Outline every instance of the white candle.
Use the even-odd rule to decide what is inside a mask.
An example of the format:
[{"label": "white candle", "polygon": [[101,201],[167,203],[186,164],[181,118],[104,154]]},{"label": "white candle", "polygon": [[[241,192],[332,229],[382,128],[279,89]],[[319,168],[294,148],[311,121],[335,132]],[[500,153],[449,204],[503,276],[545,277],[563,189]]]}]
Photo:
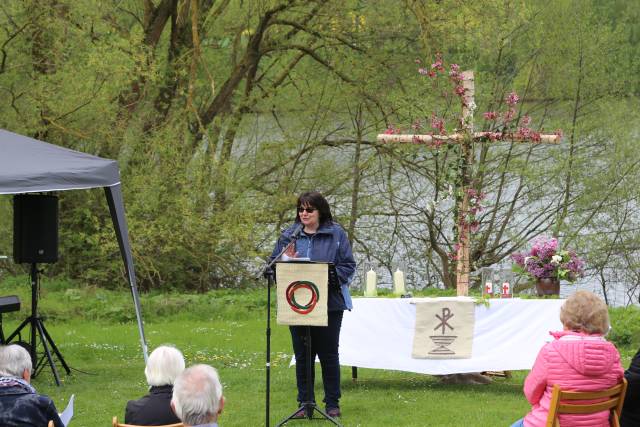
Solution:
[{"label": "white candle", "polygon": [[373,297],[377,296],[377,290],[376,286],[377,282],[377,277],[376,272],[372,269],[367,272],[366,277],[365,297]]},{"label": "white candle", "polygon": [[405,289],[405,285],[404,276],[403,272],[398,269],[397,269],[395,273],[393,274],[394,294],[399,295],[403,295],[406,293]]}]

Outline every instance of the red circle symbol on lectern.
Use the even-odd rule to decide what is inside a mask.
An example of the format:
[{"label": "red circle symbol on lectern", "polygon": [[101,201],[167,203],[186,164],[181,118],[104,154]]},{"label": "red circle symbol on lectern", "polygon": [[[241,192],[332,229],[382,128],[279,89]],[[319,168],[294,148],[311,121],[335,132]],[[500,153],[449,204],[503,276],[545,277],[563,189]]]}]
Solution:
[{"label": "red circle symbol on lectern", "polygon": [[[289,305],[294,312],[301,314],[308,314],[314,309],[319,299],[319,291],[317,287],[313,282],[307,281],[294,281],[286,288],[286,298]],[[295,293],[302,289],[307,289],[311,294],[310,299],[306,304],[302,304],[296,301]]]}]

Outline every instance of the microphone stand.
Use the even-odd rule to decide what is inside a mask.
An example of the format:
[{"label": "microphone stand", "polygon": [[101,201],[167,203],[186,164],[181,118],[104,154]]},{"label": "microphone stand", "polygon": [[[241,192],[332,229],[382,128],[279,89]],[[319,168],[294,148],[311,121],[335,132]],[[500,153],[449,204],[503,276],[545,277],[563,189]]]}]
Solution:
[{"label": "microphone stand", "polygon": [[270,294],[271,288],[275,280],[274,276],[275,272],[272,268],[276,261],[279,260],[288,249],[297,239],[302,228],[300,228],[292,234],[290,242],[269,262],[268,262],[255,279],[258,280],[264,276],[267,280],[267,306],[266,337],[266,397],[265,426],[269,427],[270,388],[270,340],[271,336],[270,317],[270,311],[271,299]]},{"label": "microphone stand", "polygon": [[[343,427],[338,421],[330,416],[317,405],[311,398],[313,388],[312,381],[312,374],[314,369],[315,357],[312,353],[312,347],[311,326],[305,326],[306,335],[304,339],[306,355],[306,370],[307,400],[301,403],[301,407],[297,409],[290,415],[280,422],[276,427],[281,427],[296,416],[301,409],[304,409],[305,416],[308,420],[312,420],[314,410],[318,412],[322,417],[318,419],[331,422],[334,426]],[[338,286],[339,290],[337,275],[334,264],[328,263],[329,286]],[[295,363],[300,363],[297,359]]]}]

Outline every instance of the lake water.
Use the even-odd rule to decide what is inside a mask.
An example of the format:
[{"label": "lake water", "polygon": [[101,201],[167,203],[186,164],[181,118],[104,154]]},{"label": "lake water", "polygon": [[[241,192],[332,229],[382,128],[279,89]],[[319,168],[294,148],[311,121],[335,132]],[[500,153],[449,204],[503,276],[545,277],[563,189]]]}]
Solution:
[{"label": "lake water", "polygon": [[[636,288],[632,293],[628,294],[626,285],[620,284],[614,284],[612,285],[607,285],[607,295],[608,305],[612,307],[622,307],[630,305],[635,305],[639,307],[640,289]],[[588,290],[604,298],[601,284],[594,280],[587,280],[574,284],[561,284],[560,293],[560,298],[566,298],[578,290]],[[387,272],[376,269],[378,277],[377,285],[378,289],[386,289],[391,290],[393,286],[391,274]],[[362,295],[364,291],[364,276],[362,273],[363,269],[359,269],[357,276],[354,280],[355,284],[352,289],[352,295]],[[406,288],[408,292],[425,289],[425,285],[417,285],[414,283],[424,283],[420,280],[408,273],[406,283]],[[432,285],[440,288],[443,286],[439,283],[436,285]]]}]

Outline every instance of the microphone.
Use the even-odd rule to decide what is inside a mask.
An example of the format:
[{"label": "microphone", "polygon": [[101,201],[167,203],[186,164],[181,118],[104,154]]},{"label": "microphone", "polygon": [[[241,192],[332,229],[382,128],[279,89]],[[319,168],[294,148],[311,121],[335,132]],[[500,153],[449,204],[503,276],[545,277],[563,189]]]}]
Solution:
[{"label": "microphone", "polygon": [[296,223],[296,224],[291,234],[291,238],[292,240],[296,240],[304,227],[305,226],[301,223]]}]

